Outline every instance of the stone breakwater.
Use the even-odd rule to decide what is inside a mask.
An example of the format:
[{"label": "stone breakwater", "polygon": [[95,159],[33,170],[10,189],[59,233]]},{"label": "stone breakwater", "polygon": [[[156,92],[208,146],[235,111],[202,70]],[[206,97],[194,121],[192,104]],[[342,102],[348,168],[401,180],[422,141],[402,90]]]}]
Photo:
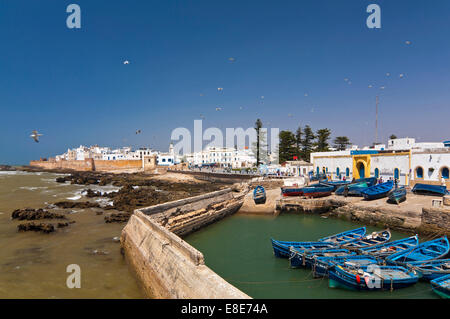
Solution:
[{"label": "stone breakwater", "polygon": [[440,235],[450,235],[450,207],[445,205],[437,208],[431,207],[432,198],[424,196],[409,194],[408,199],[409,203],[403,203],[399,205],[395,205],[387,204],[385,199],[374,201],[366,201],[353,198],[343,199],[345,198],[335,196],[327,198],[312,199],[300,198],[285,198],[279,199],[276,203],[276,213],[288,212],[292,212],[322,214],[325,217],[335,217],[383,228],[388,228],[410,233],[419,233],[425,235],[435,236]]},{"label": "stone breakwater", "polygon": [[205,265],[203,254],[184,241],[180,236],[184,236],[236,212],[242,205],[245,192],[234,192],[230,189],[218,191],[137,210],[133,214],[122,232],[121,241],[122,249],[130,266],[138,278],[147,295],[154,298],[180,298],[195,299],[218,298],[222,299],[239,298],[250,298],[248,296],[224,280]]}]

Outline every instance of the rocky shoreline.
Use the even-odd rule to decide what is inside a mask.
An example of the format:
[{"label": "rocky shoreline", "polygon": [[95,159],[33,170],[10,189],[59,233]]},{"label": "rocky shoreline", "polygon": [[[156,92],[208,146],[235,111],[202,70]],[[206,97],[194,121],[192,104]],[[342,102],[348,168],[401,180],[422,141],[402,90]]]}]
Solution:
[{"label": "rocky shoreline", "polygon": [[[47,170],[31,167],[5,167],[5,169],[33,172],[40,172],[63,173],[68,175],[56,177],[55,182],[89,186],[93,185],[100,186],[112,185],[121,189],[108,192],[95,191],[89,188],[85,189],[82,193],[85,198],[78,201],[61,201],[49,204],[44,208],[27,208],[14,210],[11,215],[11,220],[28,221],[33,221],[20,224],[17,227],[20,232],[31,231],[41,232],[46,234],[55,232],[57,228],[67,227],[74,222],[67,218],[65,214],[69,214],[71,209],[93,209],[97,215],[104,215],[104,223],[126,223],[136,209],[194,196],[222,189],[231,185],[223,183],[213,183],[201,181],[197,182],[172,182],[158,178],[158,175],[153,175],[141,173],[122,173],[118,174],[98,172],[79,172],[63,170]],[[108,201],[108,205],[102,205],[97,201],[89,200],[103,198]],[[54,219],[64,219],[68,221],[55,224],[49,221]],[[55,209],[59,212],[51,212]]]}]

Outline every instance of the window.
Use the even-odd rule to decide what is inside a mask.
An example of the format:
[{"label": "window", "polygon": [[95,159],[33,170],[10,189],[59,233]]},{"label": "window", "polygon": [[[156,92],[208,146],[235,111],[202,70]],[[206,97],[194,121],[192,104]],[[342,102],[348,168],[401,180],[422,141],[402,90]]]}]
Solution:
[{"label": "window", "polygon": [[375,170],[375,177],[378,178],[379,178],[379,170],[377,167]]},{"label": "window", "polygon": [[449,179],[449,168],[447,167],[445,167],[441,169],[441,174],[442,178],[447,179]]},{"label": "window", "polygon": [[416,170],[416,178],[421,179],[423,178],[424,172],[422,167],[417,167]]},{"label": "window", "polygon": [[349,177],[350,175],[350,169],[348,168],[346,168],[346,177]]},{"label": "window", "polygon": [[336,175],[339,176],[340,176],[340,170],[338,167],[336,170]]}]

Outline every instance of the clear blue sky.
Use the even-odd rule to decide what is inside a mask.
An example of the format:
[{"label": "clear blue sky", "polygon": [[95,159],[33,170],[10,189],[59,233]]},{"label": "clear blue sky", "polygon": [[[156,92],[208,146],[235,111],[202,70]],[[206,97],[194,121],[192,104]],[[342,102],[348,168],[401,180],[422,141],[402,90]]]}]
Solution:
[{"label": "clear blue sky", "polygon": [[[298,125],[309,124],[313,129],[330,128],[334,136],[347,135],[357,145],[369,144],[374,141],[375,96],[380,93],[380,140],[385,141],[389,135],[416,137],[421,141],[440,141],[450,138],[450,1],[378,0],[212,1],[160,1],[44,0],[40,1],[0,0],[0,115],[0,163],[23,164],[32,159],[63,153],[69,147],[96,144],[108,146],[148,146],[162,150],[167,150],[172,128],[193,126],[193,120],[205,116],[204,127],[251,127],[258,117],[270,127],[295,130]],[[380,4],[382,11],[382,30],[371,30],[366,27],[366,6],[372,3]],[[71,3],[79,4],[82,11],[82,28],[78,30],[66,28],[66,6]],[[34,128],[45,134],[38,145],[29,136]],[[228,61],[228,57],[236,57],[234,64]],[[142,134],[134,135],[136,129],[142,129]]]}]

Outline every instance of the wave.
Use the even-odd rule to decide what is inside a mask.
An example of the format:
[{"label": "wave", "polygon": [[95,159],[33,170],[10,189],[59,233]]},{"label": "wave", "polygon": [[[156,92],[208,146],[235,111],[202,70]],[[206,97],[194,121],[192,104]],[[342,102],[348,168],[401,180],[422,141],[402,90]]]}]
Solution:
[{"label": "wave", "polygon": [[19,187],[19,189],[29,190],[32,191],[40,189],[46,189],[49,187],[39,187],[35,186],[37,187],[25,186],[21,186],[23,187]]}]

